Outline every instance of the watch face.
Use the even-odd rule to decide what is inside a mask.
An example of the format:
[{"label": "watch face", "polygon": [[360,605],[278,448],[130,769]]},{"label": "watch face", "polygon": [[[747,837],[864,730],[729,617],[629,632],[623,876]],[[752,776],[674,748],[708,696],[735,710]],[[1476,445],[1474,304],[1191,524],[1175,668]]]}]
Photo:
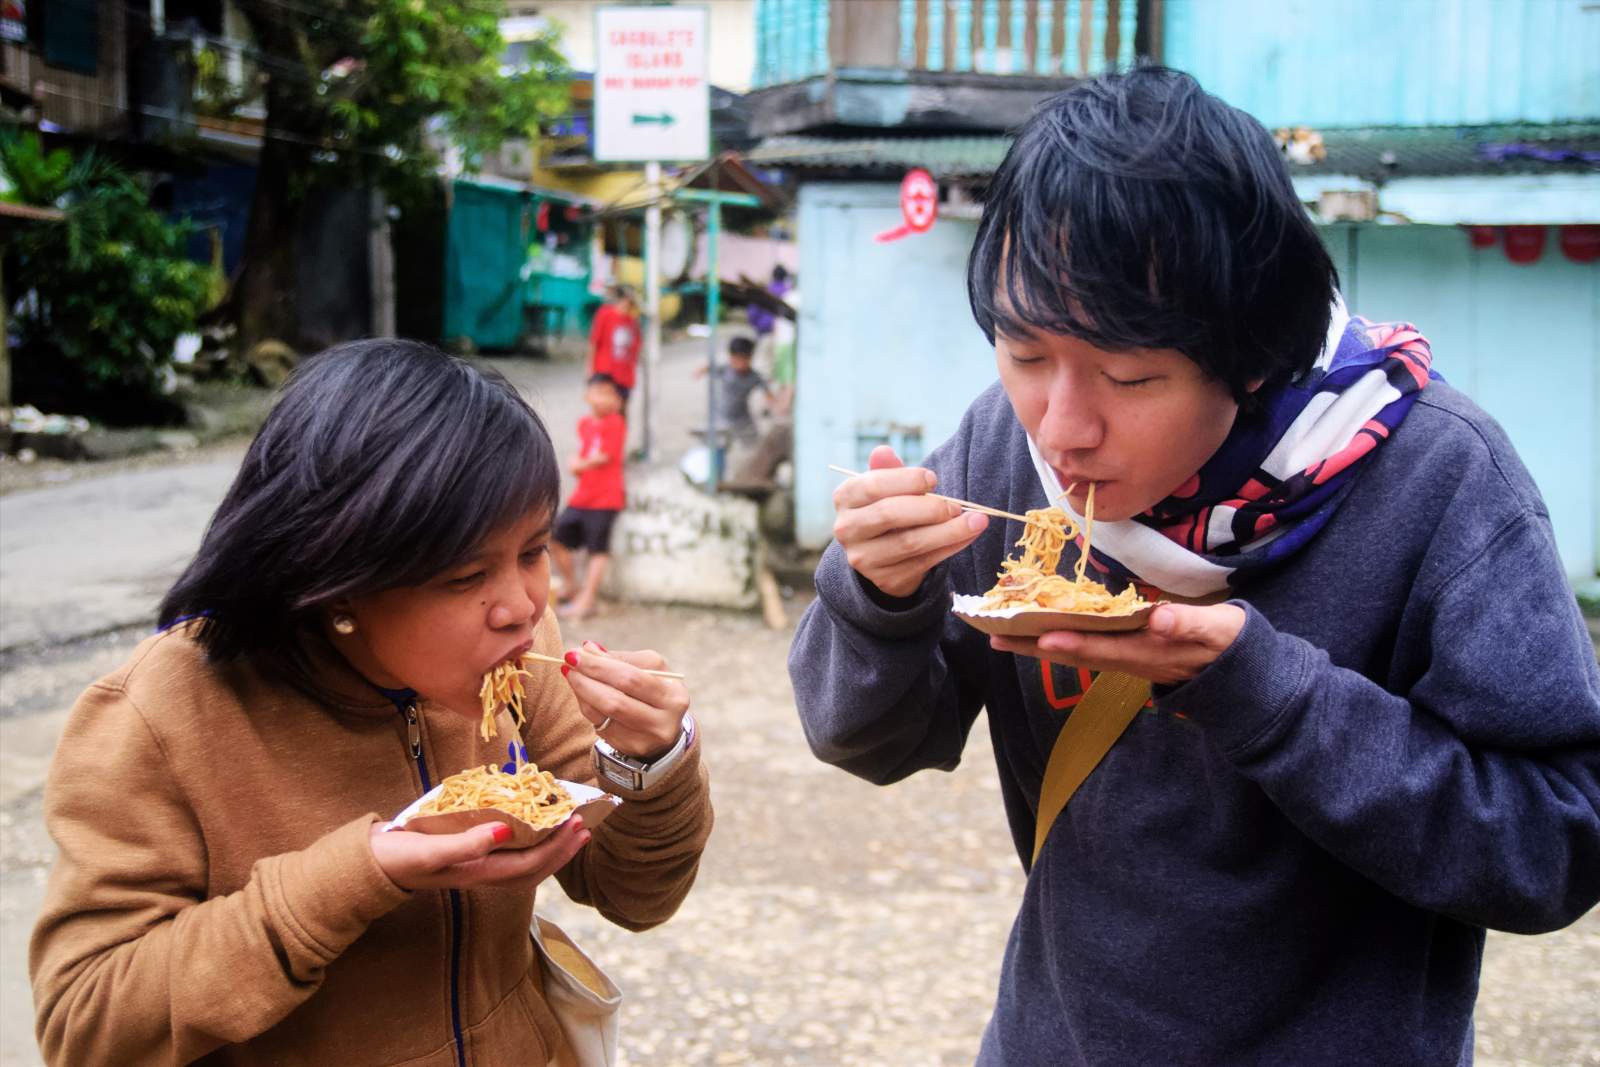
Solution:
[{"label": "watch face", "polygon": [[634,781],[633,776],[619,771],[608,766],[604,771],[605,776],[610,780],[619,785],[630,788],[634,788]]}]

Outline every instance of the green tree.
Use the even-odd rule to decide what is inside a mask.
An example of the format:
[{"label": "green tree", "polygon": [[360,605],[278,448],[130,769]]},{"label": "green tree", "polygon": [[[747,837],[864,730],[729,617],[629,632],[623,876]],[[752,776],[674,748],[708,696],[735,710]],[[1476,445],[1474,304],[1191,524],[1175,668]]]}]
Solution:
[{"label": "green tree", "polygon": [[8,276],[21,284],[14,323],[20,341],[12,356],[15,399],[49,410],[87,414],[113,424],[171,420],[182,414],[178,405],[164,395],[163,383],[177,336],[192,329],[212,298],[213,269],[187,258],[184,246],[193,228],[169,221],[151,207],[144,191],[129,174],[89,153],[75,159],[63,149],[44,152],[37,134],[0,131],[0,166],[13,187],[7,196],[19,202],[63,209],[64,221],[22,230],[8,251]]},{"label": "green tree", "polygon": [[505,5],[493,0],[237,0],[258,47],[257,75],[266,107],[266,131],[233,311],[243,345],[269,337],[298,342],[294,248],[307,193],[316,188],[378,186],[396,201],[405,202],[437,168],[439,138],[460,148],[468,164],[509,138],[529,135],[542,119],[567,110],[566,67],[552,32],[526,44],[526,62],[517,70],[501,70],[504,43],[498,27]]}]

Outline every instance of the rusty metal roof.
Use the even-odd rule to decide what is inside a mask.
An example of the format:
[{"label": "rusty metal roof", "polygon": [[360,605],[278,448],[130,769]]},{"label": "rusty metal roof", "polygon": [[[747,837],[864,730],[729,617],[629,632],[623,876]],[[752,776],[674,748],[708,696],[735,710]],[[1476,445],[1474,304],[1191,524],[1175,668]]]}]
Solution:
[{"label": "rusty metal roof", "polygon": [[768,138],[744,154],[746,162],[759,167],[860,174],[864,177],[882,174],[896,176],[914,167],[922,167],[938,179],[985,178],[998,167],[1012,140],[1007,135],[957,136],[899,138],[889,137],[838,138],[811,136],[784,136]]},{"label": "rusty metal roof", "polygon": [[[1326,153],[1323,159],[1307,164],[1290,161],[1291,175],[1346,174],[1377,181],[1403,177],[1600,172],[1600,123],[1547,125],[1524,124],[1471,127],[1381,127],[1319,131]],[[912,167],[926,168],[936,179],[985,179],[998,167],[1011,143],[1009,135],[956,135],[929,137],[864,137],[786,136],[767,138],[744,156],[754,166],[800,170],[811,176],[897,177]]]}]

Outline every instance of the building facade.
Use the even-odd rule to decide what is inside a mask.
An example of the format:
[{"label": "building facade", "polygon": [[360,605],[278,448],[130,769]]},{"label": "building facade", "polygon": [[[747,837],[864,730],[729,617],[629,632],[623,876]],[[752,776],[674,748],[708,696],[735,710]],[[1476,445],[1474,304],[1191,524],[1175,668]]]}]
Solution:
[{"label": "building facade", "polygon": [[[963,267],[987,179],[1034,102],[1080,77],[1147,58],[1192,72],[1204,86],[1279,130],[1301,198],[1322,227],[1352,309],[1371,318],[1411,320],[1433,342],[1437,371],[1482,404],[1506,428],[1548,501],[1563,559],[1574,580],[1593,579],[1600,566],[1600,267],[1592,256],[1600,217],[1600,32],[1600,6],[1576,0],[1413,0],[1401,5],[1365,0],[1327,6],[1306,0],[1022,2],[941,0],[859,5],[823,0],[766,0],[757,10],[757,74],[751,127],[765,138],[748,156],[755,165],[787,167],[798,181],[801,307],[796,437],[796,533],[803,544],[824,545],[832,527],[830,464],[859,465],[873,444],[889,440],[914,459],[949,435],[971,398],[994,379],[993,357],[967,311]],[[899,224],[898,181],[912,167],[925,167],[940,183],[940,217],[929,232],[880,245],[872,237]]]}]

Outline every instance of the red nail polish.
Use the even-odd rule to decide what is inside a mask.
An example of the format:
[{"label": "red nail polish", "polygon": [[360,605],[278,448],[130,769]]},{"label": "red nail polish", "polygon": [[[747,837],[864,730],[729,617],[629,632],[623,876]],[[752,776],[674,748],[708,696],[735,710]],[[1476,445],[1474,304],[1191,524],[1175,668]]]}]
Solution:
[{"label": "red nail polish", "polygon": [[578,842],[580,848],[581,847],[588,844],[591,839],[590,832],[585,831],[580,834]]},{"label": "red nail polish", "polygon": [[498,823],[493,826],[492,833],[492,839],[495,844],[501,844],[508,840],[512,835],[512,831],[510,827],[502,823]]},{"label": "red nail polish", "polygon": [[564,678],[567,677],[571,668],[567,664],[562,664],[559,669],[561,674]]},{"label": "red nail polish", "polygon": [[597,648],[603,653],[608,651],[603,644],[601,644],[598,642],[594,642]]},{"label": "red nail polish", "polygon": [[577,667],[579,664],[579,658],[576,651],[567,651],[564,657],[567,664],[571,667]]}]

